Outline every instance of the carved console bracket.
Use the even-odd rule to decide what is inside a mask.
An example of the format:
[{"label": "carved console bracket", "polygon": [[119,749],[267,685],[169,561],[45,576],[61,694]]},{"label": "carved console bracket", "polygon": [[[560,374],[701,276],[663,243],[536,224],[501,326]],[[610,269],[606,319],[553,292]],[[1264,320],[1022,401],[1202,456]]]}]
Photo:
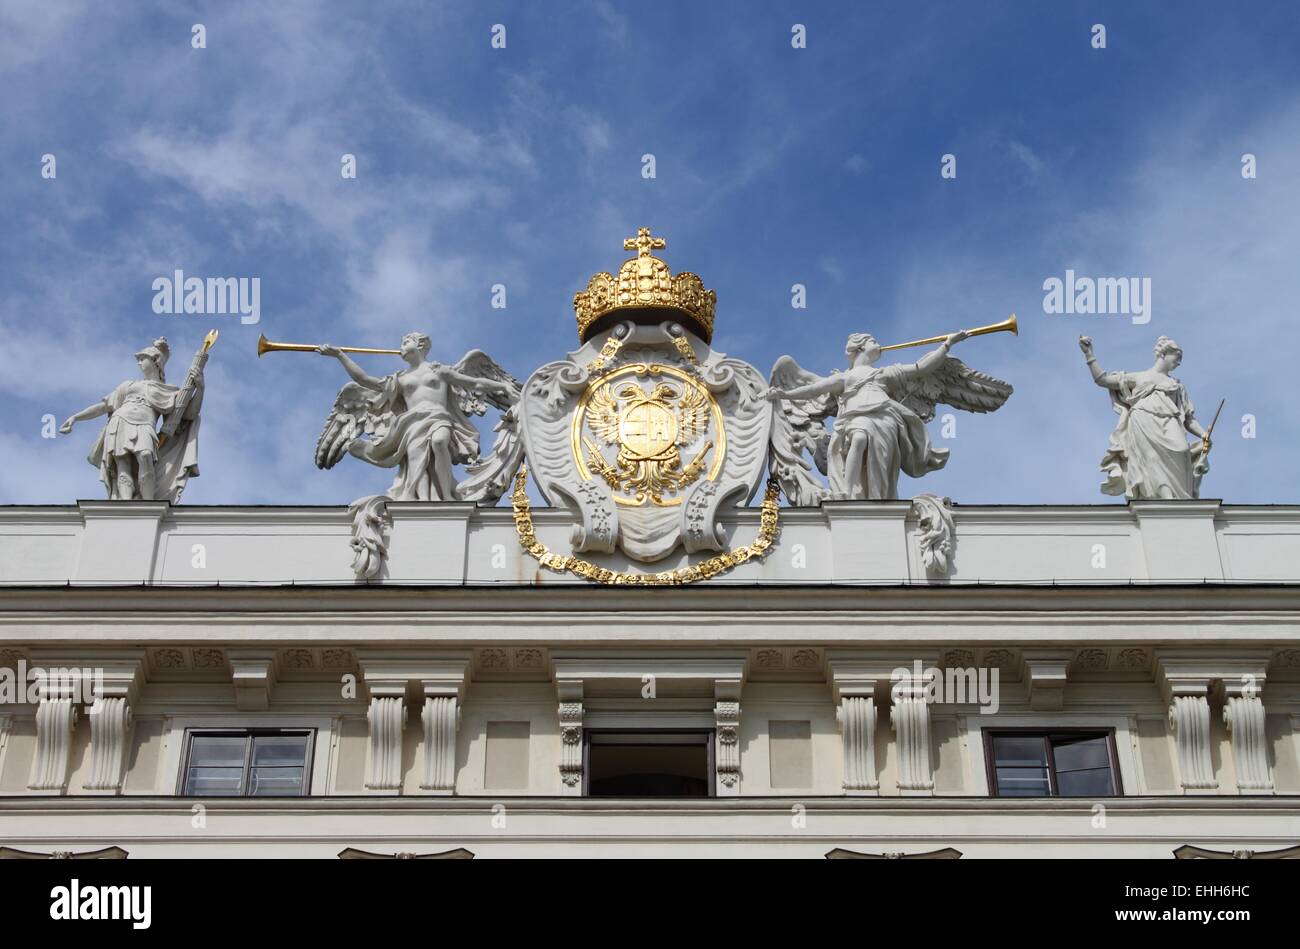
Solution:
[{"label": "carved console bracket", "polygon": [[141,655],[135,658],[97,661],[93,664],[97,672],[94,698],[86,713],[91,729],[89,774],[82,787],[87,793],[120,794],[124,782],[133,724],[133,711],[145,679],[145,658]]},{"label": "carved console bracket", "polygon": [[1027,689],[1030,708],[1036,711],[1058,711],[1064,707],[1064,698],[1069,666],[1074,657],[1074,650],[1027,650],[1022,653],[1021,660],[1022,679]]},{"label": "carved console bracket", "polygon": [[242,711],[264,711],[269,707],[271,694],[276,682],[275,649],[261,649],[255,650],[233,649],[227,651],[227,657],[231,670],[237,708]]},{"label": "carved console bracket", "polygon": [[370,701],[367,718],[370,733],[365,788],[379,794],[400,794],[403,782],[402,763],[403,733],[407,724],[407,697],[421,702],[423,760],[420,787],[425,794],[453,795],[455,789],[457,739],[462,703],[472,664],[472,650],[447,651],[424,656],[398,655],[362,650],[356,655]]},{"label": "carved console bracket", "polygon": [[[853,650],[827,650],[827,678],[838,706],[837,715],[842,737],[844,769],[843,787],[847,794],[874,795],[880,793],[875,741],[880,705],[889,701],[889,720],[895,733],[898,756],[898,792],[904,796],[928,796],[933,794],[934,774],[930,737],[930,710],[926,698],[929,676],[938,663],[938,656],[929,654],[865,655]],[[918,676],[915,668],[918,659],[922,670]]]},{"label": "carved console bracket", "polygon": [[1265,712],[1260,696],[1265,680],[1268,657],[1267,651],[1249,650],[1230,659],[1157,649],[1156,659],[1159,682],[1169,707],[1169,723],[1176,741],[1181,786],[1186,794],[1214,793],[1218,787],[1211,755],[1211,698],[1221,692],[1224,699],[1223,717],[1232,738],[1232,752],[1240,794],[1269,794],[1274,792],[1267,760],[1267,746],[1264,732]]},{"label": "carved console bracket", "polygon": [[558,710],[561,743],[559,767],[561,784],[560,793],[567,796],[580,796],[583,792],[583,724],[584,710],[582,701],[583,685],[582,680],[563,679],[557,680]]}]

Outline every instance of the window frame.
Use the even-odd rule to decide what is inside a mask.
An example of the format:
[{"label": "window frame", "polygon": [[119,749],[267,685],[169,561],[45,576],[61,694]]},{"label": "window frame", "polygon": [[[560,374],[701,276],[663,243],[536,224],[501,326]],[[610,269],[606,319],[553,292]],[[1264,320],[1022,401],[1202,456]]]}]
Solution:
[{"label": "window frame", "polygon": [[[317,729],[309,726],[269,726],[261,727],[212,726],[208,727],[186,727],[184,731],[184,743],[180,766],[177,796],[187,798],[241,799],[254,798],[283,799],[297,797],[310,797],[314,776],[313,772]],[[189,792],[189,775],[191,764],[194,737],[232,737],[245,739],[246,744],[241,782],[244,791],[237,795],[197,795]],[[251,795],[251,774],[254,739],[260,737],[280,737],[284,736],[304,737],[305,741],[305,750],[302,781],[299,794]]]},{"label": "window frame", "polygon": [[[593,737],[597,739],[623,735],[639,737],[654,736],[699,738],[703,741],[669,741],[650,742],[646,744],[672,744],[691,745],[702,742],[706,751],[706,776],[707,794],[702,798],[685,797],[663,799],[684,800],[701,800],[715,797],[717,792],[716,749],[716,729],[694,728],[597,728],[583,730],[582,774],[582,798],[617,800],[621,798],[593,797],[590,792],[591,772],[590,753]],[[597,740],[596,744],[616,744],[636,745],[634,741],[625,742],[604,742]]]},{"label": "window frame", "polygon": [[[1042,800],[1046,799],[1083,800],[1090,796],[1064,796],[1059,793],[1054,751],[1051,738],[1105,737],[1112,788],[1109,797],[1123,797],[1124,793],[1114,727],[1081,727],[1077,726],[1049,727],[1036,726],[1002,727],[981,728],[987,781],[990,797],[1021,800]],[[997,763],[993,746],[993,738],[1002,736],[1019,737],[1040,737],[1046,741],[1048,778],[1050,794],[1043,796],[1005,795],[1001,793],[997,778]]]}]

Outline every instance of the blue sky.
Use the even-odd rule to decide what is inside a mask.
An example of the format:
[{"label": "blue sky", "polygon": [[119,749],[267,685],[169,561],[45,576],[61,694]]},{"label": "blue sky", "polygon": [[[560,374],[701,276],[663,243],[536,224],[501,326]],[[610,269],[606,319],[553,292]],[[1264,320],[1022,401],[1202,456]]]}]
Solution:
[{"label": "blue sky", "polygon": [[[716,347],[767,371],[783,352],[819,373],[843,364],[844,338],[858,330],[895,342],[1019,316],[1023,334],[970,340],[956,354],[1017,387],[1003,411],[956,422],[949,467],[899,491],[944,493],[963,503],[1104,503],[1097,466],[1114,418],[1105,393],[1090,383],[1075,338],[1090,334],[1105,368],[1145,369],[1157,335],[1174,335],[1187,353],[1179,373],[1206,420],[1221,397],[1228,400],[1203,494],[1236,503],[1296,502],[1300,415],[1293,387],[1300,207],[1300,8],[1294,3],[866,3],[786,2],[256,3],[98,3],[73,0],[4,0],[0,9],[0,416],[0,503],[66,503],[102,492],[86,456],[96,422],[56,440],[41,438],[42,416],[67,417],[136,372],[131,353],[159,333],[172,340],[177,375],[210,325],[223,333],[209,365],[199,477],[186,490],[187,503],[341,503],[386,488],[390,474],[349,460],[327,473],[312,466],[313,445],[344,374],[334,362],[310,355],[254,358],[259,331],[273,339],[389,347],[408,329],[429,331],[444,362],[480,346],[520,378],[576,345],[571,298],[593,272],[618,267],[622,239],[644,225],[667,237],[669,266],[698,272],[719,295]],[[178,268],[191,275],[261,277],[261,321],[153,314],[151,281]],[[1153,318],[1044,314],[1042,281],[1069,269],[1082,275],[1151,277]],[[791,284],[806,284],[808,309],[791,309]],[[358,178],[340,178],[342,154],[357,155]],[[791,48],[791,24],[806,24],[807,49]],[[1241,155],[1257,155],[1258,178],[1242,179]],[[205,24],[207,49],[191,49],[191,24]],[[957,179],[939,176],[942,154],[957,156]],[[507,309],[490,307],[494,283],[507,285]],[[44,153],[57,156],[57,179],[40,177]],[[1107,49],[1091,47],[1092,24],[1106,25]],[[657,178],[641,178],[642,154],[655,154]],[[494,23],[506,25],[506,49],[490,47]],[[1255,416],[1256,438],[1241,437],[1243,414]]]}]

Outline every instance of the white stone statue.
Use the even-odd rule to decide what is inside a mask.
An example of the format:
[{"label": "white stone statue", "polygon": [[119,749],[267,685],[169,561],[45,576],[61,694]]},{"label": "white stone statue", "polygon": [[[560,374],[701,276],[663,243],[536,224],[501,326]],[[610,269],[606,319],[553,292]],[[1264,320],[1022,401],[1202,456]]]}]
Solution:
[{"label": "white stone statue", "polygon": [[[1147,370],[1135,372],[1105,372],[1096,362],[1091,338],[1082,335],[1078,340],[1095,384],[1109,391],[1113,407],[1119,418],[1100,466],[1107,479],[1101,484],[1101,493],[1137,499],[1152,498],[1181,499],[1198,498],[1201,478],[1208,470],[1209,433],[1195,418],[1193,405],[1182,383],[1169,374],[1181,364],[1182,352],[1176,341],[1162,335],[1154,345],[1155,363]],[[1187,432],[1200,439],[1189,444]]]},{"label": "white stone statue", "polygon": [[123,382],[102,399],[68,418],[59,429],[63,435],[71,432],[75,423],[108,414],[108,419],[87,459],[98,471],[111,500],[165,500],[177,503],[189,478],[198,476],[198,435],[207,351],[217,337],[213,331],[204,342],[181,387],[166,384],[164,368],[171,352],[167,340],[161,337],[134,354],[143,378]]},{"label": "white stone statue", "polygon": [[[949,450],[933,448],[925,427],[939,402],[972,412],[990,412],[1001,406],[1012,393],[1012,385],[971,369],[947,354],[952,346],[968,337],[965,331],[950,334],[939,347],[912,364],[876,367],[882,349],[873,336],[863,333],[850,335],[845,351],[851,363],[848,369],[823,378],[804,370],[789,356],[782,356],[774,366],[767,397],[778,405],[772,436],[772,467],[794,505],[816,504],[827,495],[810,474],[802,453],[808,452],[828,480],[831,499],[896,499],[900,471],[916,478],[946,465]],[[825,419],[836,416],[833,432],[826,429]]]},{"label": "white stone statue", "polygon": [[[375,466],[399,469],[385,498],[402,501],[497,500],[511,479],[519,454],[514,437],[510,446],[502,446],[509,431],[499,440],[490,467],[502,469],[493,476],[482,468],[478,431],[467,417],[486,413],[486,400],[507,413],[519,400],[521,385],[483,352],[472,349],[455,367],[426,361],[432,343],[428,335],[411,332],[402,338],[400,353],[408,367],[382,378],[369,375],[337,346],[318,346],[320,354],[337,358],[354,381],[341,388],[316,447],[316,465],[323,469],[332,468],[346,453]],[[467,483],[455,484],[453,465],[467,464],[474,476]]]}]

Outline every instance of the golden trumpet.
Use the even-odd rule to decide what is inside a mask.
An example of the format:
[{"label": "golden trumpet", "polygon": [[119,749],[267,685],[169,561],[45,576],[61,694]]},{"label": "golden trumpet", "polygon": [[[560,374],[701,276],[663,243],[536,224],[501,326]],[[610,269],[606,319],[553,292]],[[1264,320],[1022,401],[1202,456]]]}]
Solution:
[{"label": "golden trumpet", "polygon": [[[260,335],[257,346],[257,353],[259,358],[268,352],[286,351],[291,352],[318,352],[319,345],[275,342],[267,340],[264,335]],[[401,350],[339,346],[339,350],[345,352],[369,354],[401,355]]]},{"label": "golden trumpet", "polygon": [[[965,331],[969,337],[1007,331],[1018,336],[1018,326],[1014,312],[1008,319],[1001,322]],[[913,341],[880,347],[881,351],[885,351],[943,342],[948,334]]]}]

